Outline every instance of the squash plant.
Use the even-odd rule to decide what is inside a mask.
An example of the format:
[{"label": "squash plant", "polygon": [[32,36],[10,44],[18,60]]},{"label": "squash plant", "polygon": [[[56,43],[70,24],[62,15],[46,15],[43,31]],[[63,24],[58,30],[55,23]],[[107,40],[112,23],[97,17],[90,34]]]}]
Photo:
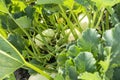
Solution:
[{"label": "squash plant", "polygon": [[54,72],[57,74],[54,80],[111,80],[114,76],[114,69],[119,67],[119,17],[119,6],[120,0],[105,0],[107,1],[101,0],[0,0],[0,57],[0,79],[4,79],[7,76],[12,73],[17,69],[22,67],[28,69],[32,75],[34,73],[30,70],[33,70],[51,80],[54,78],[50,76],[49,73]]},{"label": "squash plant", "polygon": [[[94,29],[88,29],[85,31],[83,33],[81,38],[77,40],[78,41],[74,44],[69,46],[66,52],[63,52],[59,54],[57,62],[58,62],[59,73],[67,80],[67,79],[74,80],[82,79],[83,80],[109,80],[113,79],[110,77],[114,75],[109,76],[109,74],[113,74],[114,73],[110,71],[115,69],[114,68],[119,66],[119,58],[118,60],[119,54],[119,39],[117,35],[119,34],[119,32],[120,26],[116,25],[116,27],[112,29],[108,30],[103,33],[103,35],[98,34],[98,32]],[[100,38],[101,37],[103,38]],[[118,47],[115,47],[116,46]]]}]

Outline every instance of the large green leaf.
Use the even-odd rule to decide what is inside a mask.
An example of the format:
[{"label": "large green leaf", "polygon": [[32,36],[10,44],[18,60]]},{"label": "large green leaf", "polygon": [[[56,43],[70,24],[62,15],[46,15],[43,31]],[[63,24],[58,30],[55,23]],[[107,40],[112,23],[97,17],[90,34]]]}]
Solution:
[{"label": "large green leaf", "polygon": [[1,50],[7,53],[11,56],[16,58],[21,61],[23,61],[23,58],[22,60],[21,55],[15,47],[13,46],[5,39],[0,35],[0,50]]},{"label": "large green leaf", "polygon": [[0,0],[0,12],[9,13],[7,8],[3,0]]},{"label": "large green leaf", "polygon": [[15,49],[17,48],[15,48],[5,39],[0,35],[0,80],[2,79],[13,72],[20,67],[23,66],[24,62],[24,60],[20,53]]},{"label": "large green leaf", "polygon": [[0,50],[0,80],[4,78],[13,72],[17,69],[21,67],[22,65],[23,67],[23,65],[22,61],[20,61],[17,59],[11,56],[7,53],[3,51]]},{"label": "large green leaf", "polygon": [[51,76],[50,76],[45,72],[31,64],[25,61],[23,57],[18,50],[3,37],[0,35],[0,69],[3,69],[1,70],[0,71],[0,80],[1,80],[7,76],[8,75],[12,73],[17,69],[23,66],[23,65],[28,67],[36,71],[42,75],[46,77],[50,80],[53,80]]},{"label": "large green leaf", "polygon": [[87,52],[81,52],[81,54],[80,52],[78,56],[76,56],[75,60],[74,58],[75,65],[76,67],[78,72],[81,73],[87,71],[93,72],[95,69],[95,65],[96,61],[92,54],[93,53]]},{"label": "large green leaf", "polygon": [[115,64],[116,65],[120,65],[120,61],[119,63],[120,59],[120,24],[118,24],[115,26],[116,27],[110,30],[107,30],[104,34],[103,38],[104,38],[106,45],[107,46],[113,47],[112,48],[111,53],[112,51],[111,58],[111,65]]},{"label": "large green leaf", "polygon": [[[81,47],[83,50],[83,51],[87,51],[95,53],[99,51],[96,51],[99,43],[99,40],[100,36],[95,29],[87,29],[87,30],[83,32],[82,37],[82,38],[77,41],[77,45]],[[94,56],[95,56],[95,55],[94,54]]]},{"label": "large green leaf", "polygon": [[59,4],[63,2],[63,0],[38,0],[37,3],[38,4],[50,4],[54,3],[55,4]]}]

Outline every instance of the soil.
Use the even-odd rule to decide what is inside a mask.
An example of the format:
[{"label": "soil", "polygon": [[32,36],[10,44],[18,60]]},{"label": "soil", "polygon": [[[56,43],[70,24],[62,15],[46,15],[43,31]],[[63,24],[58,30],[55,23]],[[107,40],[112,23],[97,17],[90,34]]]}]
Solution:
[{"label": "soil", "polygon": [[28,79],[30,76],[27,70],[23,69],[24,68],[20,68],[14,72],[16,79],[17,80],[28,80]]}]

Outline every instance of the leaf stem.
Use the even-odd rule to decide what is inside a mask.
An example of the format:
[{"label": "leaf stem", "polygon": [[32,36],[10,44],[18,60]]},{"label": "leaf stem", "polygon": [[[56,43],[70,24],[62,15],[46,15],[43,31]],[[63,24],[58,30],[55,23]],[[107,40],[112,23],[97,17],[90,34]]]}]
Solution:
[{"label": "leaf stem", "polygon": [[101,20],[103,15],[104,11],[105,8],[104,7],[101,11],[101,13],[97,22],[95,26],[96,29],[100,23]]},{"label": "leaf stem", "polygon": [[93,20],[90,27],[93,28],[94,26],[97,14],[97,12],[94,12],[93,19]]},{"label": "leaf stem", "polygon": [[107,10],[106,9],[106,14],[105,12],[106,18],[106,29],[109,29],[109,14]]},{"label": "leaf stem", "polygon": [[76,18],[72,10],[71,11],[71,15],[72,13],[73,18],[76,22],[78,25],[79,27],[80,25],[79,30],[82,34],[83,29],[82,31],[82,29],[79,22]]},{"label": "leaf stem", "polygon": [[60,4],[59,7],[62,13],[61,13],[63,17],[63,19],[64,17],[66,21],[70,29],[70,30],[72,33],[75,39],[79,38],[78,37],[78,36],[75,30],[74,29],[74,25],[73,24],[67,16],[64,10]]},{"label": "leaf stem", "polygon": [[9,12],[8,14],[10,17],[18,26],[26,35],[30,41],[34,54],[34,56],[37,56],[36,50],[34,49],[36,49],[33,42],[30,40],[32,40],[30,36],[25,29],[21,27],[21,26],[13,17]]},{"label": "leaf stem", "polygon": [[48,74],[35,66],[27,62],[25,62],[25,66],[26,66],[32,69],[40,74],[44,76],[50,80],[53,80],[53,78]]}]

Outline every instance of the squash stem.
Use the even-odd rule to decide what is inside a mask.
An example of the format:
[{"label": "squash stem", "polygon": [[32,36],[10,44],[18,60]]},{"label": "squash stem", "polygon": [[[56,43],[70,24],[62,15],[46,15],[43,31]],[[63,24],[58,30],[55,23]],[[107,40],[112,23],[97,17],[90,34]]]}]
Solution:
[{"label": "squash stem", "polygon": [[50,80],[54,80],[53,79],[49,74],[45,72],[33,65],[27,62],[25,62],[25,66],[27,66],[27,67],[32,69],[40,74],[44,76]]}]

